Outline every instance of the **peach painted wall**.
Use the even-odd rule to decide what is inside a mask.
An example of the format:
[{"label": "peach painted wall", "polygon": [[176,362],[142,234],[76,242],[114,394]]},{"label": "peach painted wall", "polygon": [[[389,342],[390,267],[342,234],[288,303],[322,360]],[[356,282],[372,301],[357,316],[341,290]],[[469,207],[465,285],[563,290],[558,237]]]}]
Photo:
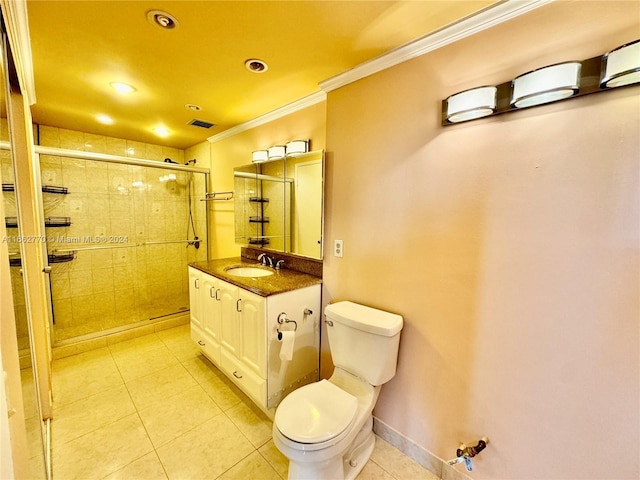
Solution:
[{"label": "peach painted wall", "polygon": [[[566,60],[580,60],[596,56],[640,36],[639,2],[554,2],[516,19],[329,93],[327,104],[326,246],[336,239],[344,240],[344,259],[325,251],[323,303],[347,299],[401,314],[405,319],[396,378],[384,386],[374,414],[383,422],[442,459],[452,458],[460,441],[472,444],[485,434],[492,442],[475,462],[474,479],[638,479],[639,411],[640,87],[636,86],[444,128],[440,126],[441,99],[467,88],[502,83],[532,69]],[[327,344],[323,346],[323,377],[332,373]]]},{"label": "peach painted wall", "polygon": [[[251,153],[255,150],[268,148],[269,146],[283,144],[291,140],[311,139],[311,150],[325,149],[326,103],[322,102],[289,115],[211,144],[211,191],[230,191],[234,190],[233,168],[251,163]],[[209,234],[211,249],[211,258],[222,258],[240,255],[240,245],[235,244],[234,233],[234,201],[222,201],[220,202],[210,202],[210,227]]]}]

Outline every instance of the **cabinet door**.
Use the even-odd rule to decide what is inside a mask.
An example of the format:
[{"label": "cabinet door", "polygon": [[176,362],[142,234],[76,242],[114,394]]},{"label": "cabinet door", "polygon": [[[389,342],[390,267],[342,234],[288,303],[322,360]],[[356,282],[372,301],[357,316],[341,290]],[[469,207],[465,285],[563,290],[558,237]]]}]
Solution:
[{"label": "cabinet door", "polygon": [[191,267],[188,268],[189,276],[189,287],[190,309],[190,321],[198,328],[202,329],[201,312],[201,291],[202,275],[200,271]]},{"label": "cabinet door", "polygon": [[265,332],[266,328],[265,315],[265,298],[241,289],[239,290],[240,304],[240,351],[238,356],[244,364],[256,373],[262,378],[266,378],[266,351]]},{"label": "cabinet door", "polygon": [[201,284],[200,288],[201,298],[201,309],[200,316],[202,327],[207,338],[208,353],[213,356],[212,360],[218,364],[220,361],[220,331],[221,327],[220,323],[221,309],[219,280],[209,275],[204,274],[201,278]]},{"label": "cabinet door", "polygon": [[221,324],[220,333],[220,338],[221,344],[237,357],[239,355],[240,327],[238,318],[240,309],[238,295],[238,288],[221,280],[219,283],[220,315]]}]

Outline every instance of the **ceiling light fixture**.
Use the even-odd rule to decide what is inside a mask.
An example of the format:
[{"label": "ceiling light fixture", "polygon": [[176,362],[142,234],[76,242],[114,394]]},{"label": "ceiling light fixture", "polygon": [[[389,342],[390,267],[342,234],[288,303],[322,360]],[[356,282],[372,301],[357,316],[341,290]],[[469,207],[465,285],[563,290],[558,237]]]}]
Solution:
[{"label": "ceiling light fixture", "polygon": [[106,125],[114,124],[114,120],[109,116],[105,114],[99,114],[95,117],[98,122],[99,122]]},{"label": "ceiling light fixture", "polygon": [[640,81],[640,39],[633,42],[619,47],[603,55],[602,66],[602,78],[600,84],[602,88],[609,88],[622,86],[632,84]]},{"label": "ceiling light fixture", "polygon": [[249,59],[245,61],[245,67],[250,71],[254,73],[265,73],[268,69],[268,65],[264,61],[257,59]]},{"label": "ceiling light fixture", "polygon": [[158,10],[152,10],[146,13],[147,18],[150,23],[158,26],[164,29],[170,30],[175,28],[178,26],[178,22],[176,18],[170,14],[164,11]]},{"label": "ceiling light fixture", "polygon": [[168,136],[170,132],[169,131],[166,127],[162,126],[154,128],[153,127],[153,132],[157,135],[161,137],[166,137]]},{"label": "ceiling light fixture", "polygon": [[128,94],[137,91],[136,88],[126,83],[120,82],[110,82],[110,84],[109,85],[117,91],[122,94]]}]

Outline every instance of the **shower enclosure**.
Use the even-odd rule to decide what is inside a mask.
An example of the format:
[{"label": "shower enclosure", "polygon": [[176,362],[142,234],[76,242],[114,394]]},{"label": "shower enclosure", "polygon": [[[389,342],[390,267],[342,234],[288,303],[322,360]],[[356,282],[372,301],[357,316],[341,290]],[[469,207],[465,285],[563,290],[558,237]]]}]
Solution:
[{"label": "shower enclosure", "polygon": [[[189,306],[187,263],[207,259],[207,208],[204,199],[208,182],[208,170],[196,167],[106,155],[37,147],[40,157],[40,167],[47,250],[50,270],[50,286],[52,302],[52,344],[56,346],[120,331],[188,312]],[[8,232],[15,226],[12,217],[6,217]],[[21,260],[16,256],[10,260],[17,267]]]}]

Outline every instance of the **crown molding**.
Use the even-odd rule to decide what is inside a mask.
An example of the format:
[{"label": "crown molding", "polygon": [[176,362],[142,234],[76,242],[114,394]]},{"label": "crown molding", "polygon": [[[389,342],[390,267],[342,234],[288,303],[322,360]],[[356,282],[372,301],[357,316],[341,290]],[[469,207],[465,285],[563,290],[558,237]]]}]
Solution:
[{"label": "crown molding", "polygon": [[319,83],[320,91],[312,94],[265,114],[221,132],[208,138],[209,142],[214,143],[277,119],[326,100],[326,94],[331,91],[376,73],[427,53],[492,27],[550,3],[556,0],[503,0],[480,11],[409,43],[395,49],[344,72]]},{"label": "crown molding", "polygon": [[445,46],[514,18],[552,2],[553,0],[505,0],[497,4],[491,5],[480,11],[444,27],[416,40],[397,48],[353,68],[319,83],[320,88],[326,93],[381,71]]},{"label": "crown molding", "polygon": [[322,102],[326,100],[326,93],[323,91],[319,91],[286,105],[248,121],[238,125],[207,138],[209,142],[214,143],[248,130],[270,122],[277,119],[281,118],[298,111]]}]

